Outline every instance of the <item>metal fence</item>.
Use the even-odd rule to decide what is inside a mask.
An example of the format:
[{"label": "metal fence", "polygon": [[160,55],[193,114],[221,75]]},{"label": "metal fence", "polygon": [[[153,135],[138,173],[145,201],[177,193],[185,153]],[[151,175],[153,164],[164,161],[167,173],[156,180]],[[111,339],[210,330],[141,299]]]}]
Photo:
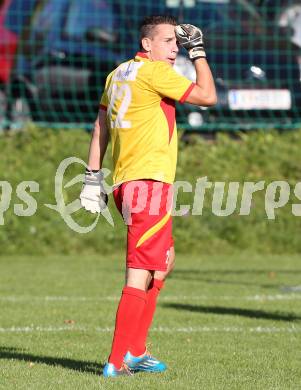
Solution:
[{"label": "metal fence", "polygon": [[[167,13],[176,16],[179,21],[194,24],[202,28],[208,60],[213,71],[218,93],[218,104],[213,108],[207,109],[184,104],[177,107],[178,126],[188,130],[202,131],[231,130],[259,128],[272,128],[289,129],[301,127],[301,97],[300,78],[301,56],[301,0],[267,0],[256,1],[236,0],[34,0],[0,0],[0,127],[20,128],[27,119],[52,126],[67,127],[90,127],[95,119],[106,75],[118,64],[132,57],[139,48],[138,26],[141,19],[146,15]],[[191,80],[195,80],[195,71],[185,52],[181,50],[174,68]]]}]

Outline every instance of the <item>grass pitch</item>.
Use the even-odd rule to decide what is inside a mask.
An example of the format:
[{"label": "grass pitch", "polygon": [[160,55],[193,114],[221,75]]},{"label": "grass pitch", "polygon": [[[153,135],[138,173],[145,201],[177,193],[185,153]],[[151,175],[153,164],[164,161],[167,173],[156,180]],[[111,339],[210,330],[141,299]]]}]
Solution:
[{"label": "grass pitch", "polygon": [[7,389],[130,389],[277,389],[301,389],[301,351],[301,265],[299,256],[265,256],[245,254],[230,256],[178,256],[176,269],[161,294],[150,338],[152,352],[168,364],[168,372],[161,374],[137,374],[132,377],[105,379],[101,377],[102,367],[109,353],[116,309],[123,281],[123,256],[117,254],[110,257],[94,256],[78,257],[74,256],[22,257],[1,257],[0,263],[0,388]]}]

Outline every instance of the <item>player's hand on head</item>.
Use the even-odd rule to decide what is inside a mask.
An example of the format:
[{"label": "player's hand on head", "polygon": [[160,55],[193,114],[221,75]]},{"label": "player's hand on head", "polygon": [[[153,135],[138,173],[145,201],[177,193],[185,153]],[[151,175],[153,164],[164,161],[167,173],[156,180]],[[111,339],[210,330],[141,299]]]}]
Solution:
[{"label": "player's hand on head", "polygon": [[106,209],[108,201],[108,196],[102,183],[103,175],[101,171],[95,172],[86,170],[84,183],[82,189],[80,196],[80,201],[82,206],[88,211],[95,213],[99,213]]},{"label": "player's hand on head", "polygon": [[184,47],[188,51],[190,59],[195,60],[199,58],[205,58],[206,54],[204,49],[203,38],[203,34],[200,28],[190,24],[180,24],[175,27],[175,32],[177,40],[180,46]]}]

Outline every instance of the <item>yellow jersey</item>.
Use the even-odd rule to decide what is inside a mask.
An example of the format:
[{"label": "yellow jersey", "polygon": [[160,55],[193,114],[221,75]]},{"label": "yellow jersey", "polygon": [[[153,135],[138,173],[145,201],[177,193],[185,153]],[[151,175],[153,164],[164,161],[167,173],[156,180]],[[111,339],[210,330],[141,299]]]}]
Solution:
[{"label": "yellow jersey", "polygon": [[151,179],[168,183],[173,183],[175,176],[177,157],[177,132],[175,116],[175,101],[184,102],[195,84],[177,73],[169,64],[162,61],[152,61],[143,53],[138,52],[135,58],[121,64],[107,76],[104,92],[101,99],[100,108],[107,111],[107,125],[111,135],[114,172],[113,173],[113,183],[117,185],[127,181],[143,179]]}]

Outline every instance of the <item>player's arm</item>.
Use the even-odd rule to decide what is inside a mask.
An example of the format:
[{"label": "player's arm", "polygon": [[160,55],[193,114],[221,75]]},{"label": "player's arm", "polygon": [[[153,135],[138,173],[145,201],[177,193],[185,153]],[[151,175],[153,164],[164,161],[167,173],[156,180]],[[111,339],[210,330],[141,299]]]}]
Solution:
[{"label": "player's arm", "polygon": [[107,207],[108,197],[102,182],[103,180],[103,175],[100,169],[101,169],[103,160],[107,147],[109,139],[109,133],[106,122],[106,111],[101,109],[95,122],[90,144],[88,162],[88,168],[85,174],[84,184],[80,196],[81,205],[87,210],[93,213],[102,211]]},{"label": "player's arm", "polygon": [[205,58],[199,58],[194,61],[196,72],[196,84],[184,102],[197,105],[204,106],[212,106],[216,104],[217,100],[216,91],[214,82],[212,74],[208,64]]},{"label": "player's arm", "polygon": [[106,110],[100,109],[96,120],[94,126],[94,130],[93,130],[90,144],[88,162],[88,166],[90,170],[100,170],[102,166],[103,159],[108,145],[109,139],[109,133],[106,122]]},{"label": "player's arm", "polygon": [[186,96],[185,102],[202,106],[211,106],[216,104],[217,100],[215,85],[211,71],[206,59],[206,55],[203,44],[203,35],[200,29],[190,24],[181,24],[175,27],[176,36],[179,44],[187,50],[190,58],[194,64],[196,72],[196,84],[187,97]]}]

